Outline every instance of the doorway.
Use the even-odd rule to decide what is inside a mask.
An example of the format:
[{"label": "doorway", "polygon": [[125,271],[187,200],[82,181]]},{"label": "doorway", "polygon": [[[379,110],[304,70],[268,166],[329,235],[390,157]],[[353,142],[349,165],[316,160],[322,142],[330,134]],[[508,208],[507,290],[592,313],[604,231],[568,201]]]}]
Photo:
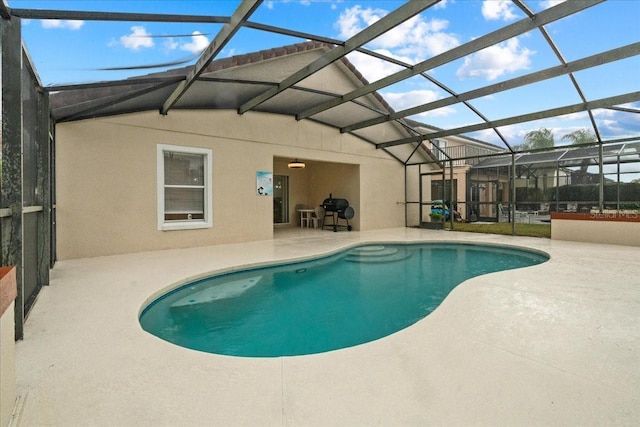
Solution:
[{"label": "doorway", "polygon": [[273,175],[273,218],[274,224],[287,224],[290,222],[289,215],[289,177],[285,175]]}]

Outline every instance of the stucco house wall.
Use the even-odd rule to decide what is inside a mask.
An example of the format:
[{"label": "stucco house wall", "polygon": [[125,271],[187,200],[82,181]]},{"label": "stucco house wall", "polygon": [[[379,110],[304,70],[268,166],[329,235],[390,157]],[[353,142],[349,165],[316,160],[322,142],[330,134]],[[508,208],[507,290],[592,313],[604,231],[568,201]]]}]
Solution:
[{"label": "stucco house wall", "polygon": [[[385,152],[351,135],[311,121],[297,121],[290,116],[253,112],[240,115],[230,110],[173,110],[166,117],[155,112],[134,113],[56,124],[57,250],[58,260],[135,252],[269,239],[273,237],[273,197],[256,195],[256,171],[274,171],[278,164],[273,159],[309,159],[311,165],[302,172],[305,176],[301,188],[306,187],[305,203],[311,206],[319,203],[331,193],[336,197],[347,198],[356,211],[353,228],[360,230],[404,226],[404,206],[395,202],[404,200],[404,166]],[[213,227],[204,229],[159,231],[157,223],[157,178],[156,152],[158,143],[211,149],[213,153]]]}]

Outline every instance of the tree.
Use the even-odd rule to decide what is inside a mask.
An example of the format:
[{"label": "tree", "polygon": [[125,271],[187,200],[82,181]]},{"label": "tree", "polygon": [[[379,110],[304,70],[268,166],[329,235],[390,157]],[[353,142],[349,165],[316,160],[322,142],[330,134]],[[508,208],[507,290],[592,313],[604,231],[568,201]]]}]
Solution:
[{"label": "tree", "polygon": [[547,128],[541,128],[538,130],[528,132],[525,136],[525,146],[529,149],[549,148],[554,146],[555,144],[553,132]]},{"label": "tree", "polygon": [[553,132],[547,128],[541,128],[538,130],[531,131],[526,134],[524,140],[524,144],[513,147],[521,150],[529,150],[554,147],[555,143]]},{"label": "tree", "polygon": [[596,142],[597,140],[596,136],[593,133],[586,129],[580,129],[563,136],[562,140],[570,140],[572,145],[577,145]]},{"label": "tree", "polygon": [[[561,140],[567,140],[571,141],[571,145],[578,145],[596,142],[597,140],[596,136],[593,133],[586,129],[580,129],[563,136]],[[580,173],[585,180],[587,172],[590,163],[590,159],[584,159],[581,163],[580,169]]]}]

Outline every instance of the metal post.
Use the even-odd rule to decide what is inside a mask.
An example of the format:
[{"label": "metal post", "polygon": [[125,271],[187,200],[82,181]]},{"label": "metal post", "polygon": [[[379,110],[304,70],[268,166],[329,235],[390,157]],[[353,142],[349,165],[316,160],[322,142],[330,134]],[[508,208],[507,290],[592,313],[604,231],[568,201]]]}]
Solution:
[{"label": "metal post", "polygon": [[599,211],[603,213],[604,195],[604,179],[603,156],[603,144],[601,143],[598,145],[599,149]]},{"label": "metal post", "polygon": [[451,206],[449,207],[450,213],[450,221],[451,229],[453,232],[454,228],[454,207],[456,199],[454,195],[454,181],[453,176],[454,178],[453,170],[454,164],[453,160],[449,159],[450,169],[450,190],[451,200],[450,202]]},{"label": "metal post", "polygon": [[620,156],[618,153],[617,158],[617,170],[616,191],[616,208],[619,214],[620,210],[620,160]]},{"label": "metal post", "polygon": [[444,229],[446,222],[446,165],[447,164],[443,163],[442,168],[442,187],[443,191],[442,198],[442,219],[441,217],[442,228]]},{"label": "metal post", "polygon": [[423,175],[421,169],[421,164],[419,167],[418,177],[419,181],[419,190],[418,188],[419,194],[419,226],[422,227],[423,219],[423,205],[424,201],[423,196]]},{"label": "metal post", "polygon": [[516,221],[516,187],[515,182],[516,176],[515,157],[515,153],[511,152],[512,163],[512,167],[511,180],[512,178],[511,187],[511,197],[512,201],[510,209],[510,213],[512,221],[511,220],[512,230],[512,235],[516,235],[516,229],[515,225]]},{"label": "metal post", "polygon": [[37,185],[39,197],[35,202],[43,207],[38,219],[38,251],[37,255],[38,261],[38,286],[49,285],[49,276],[51,261],[51,246],[50,242],[51,236],[51,171],[50,172],[51,142],[49,136],[49,97],[48,92],[38,91],[38,119],[36,136],[38,141],[38,178]]},{"label": "metal post", "polygon": [[560,177],[559,172],[560,164],[558,161],[557,165],[556,174],[556,212],[560,211],[559,210],[559,199],[560,183],[559,181]]}]

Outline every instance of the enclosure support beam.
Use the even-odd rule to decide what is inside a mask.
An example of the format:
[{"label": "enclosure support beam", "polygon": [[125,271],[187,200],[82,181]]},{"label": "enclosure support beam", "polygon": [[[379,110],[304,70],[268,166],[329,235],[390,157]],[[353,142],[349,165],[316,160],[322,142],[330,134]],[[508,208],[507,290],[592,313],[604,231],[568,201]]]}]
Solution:
[{"label": "enclosure support beam", "polygon": [[408,188],[407,184],[408,176],[407,169],[408,167],[405,163],[404,168],[404,200],[405,222],[405,227],[408,227]]},{"label": "enclosure support beam", "polygon": [[450,213],[450,220],[451,230],[454,231],[454,208],[457,203],[457,195],[454,194],[454,162],[450,158],[449,162],[450,168],[449,167],[450,175],[450,193],[451,197],[449,209]]},{"label": "enclosure support beam", "polygon": [[303,119],[378,90],[416,75],[433,69],[456,60],[534,29],[569,16],[600,3],[605,0],[584,0],[579,2],[566,2],[542,11],[532,18],[526,18],[494,32],[487,34],[415,65],[410,69],[406,69],[390,75],[375,82],[361,87],[337,99],[332,100],[313,107],[297,115],[297,120]]},{"label": "enclosure support beam", "polygon": [[621,158],[619,153],[617,156],[617,168],[616,189],[616,209],[620,211],[620,171],[621,173],[620,162]]},{"label": "enclosure support beam", "polygon": [[38,113],[36,135],[38,142],[38,149],[37,168],[38,172],[37,185],[37,190],[39,194],[39,199],[35,201],[44,208],[38,215],[37,255],[38,263],[37,281],[39,285],[49,285],[51,258],[51,198],[51,141],[49,137],[49,122],[50,118],[49,109],[49,94],[44,91],[39,91],[37,100],[38,108]]},{"label": "enclosure support beam", "polygon": [[22,57],[21,28],[21,20],[15,17],[10,19],[0,19],[1,66],[2,76],[2,171],[0,191],[0,208],[9,210],[11,215],[0,219],[1,252],[0,261],[3,266],[15,266],[18,295],[15,302],[15,338],[18,340],[23,338],[24,314],[24,299],[23,233],[22,154],[22,77],[21,69]]},{"label": "enclosure support beam", "polygon": [[599,144],[598,156],[599,170],[599,211],[603,213],[604,203],[604,176],[603,153],[603,144]]},{"label": "enclosure support beam", "polygon": [[0,18],[4,19],[8,19],[7,20],[11,18],[11,14],[5,0],[0,0]]},{"label": "enclosure support beam", "polygon": [[216,56],[221,52],[224,47],[251,15],[259,6],[263,0],[243,0],[232,16],[229,22],[220,31],[202,54],[186,77],[168,98],[165,102],[160,110],[161,114],[166,115],[171,107],[179,100]]},{"label": "enclosure support beam", "polygon": [[556,193],[555,191],[556,198],[555,202],[556,206],[556,212],[560,211],[559,210],[559,199],[560,179],[560,162],[557,162],[556,173]]},{"label": "enclosure support beam", "polygon": [[582,103],[535,112],[493,121],[428,133],[388,142],[377,144],[375,148],[384,148],[431,139],[442,138],[448,136],[464,134],[493,128],[497,128],[511,125],[549,118],[596,109],[607,108],[620,104],[630,103],[640,101],[640,91],[637,91],[624,94]]},{"label": "enclosure support beam", "polygon": [[242,114],[252,109],[290,87],[336,61],[365,44],[418,14],[425,9],[440,1],[441,0],[424,0],[419,2],[415,1],[407,3],[385,16],[347,40],[344,45],[335,47],[311,63],[295,72],[281,82],[277,87],[273,87],[246,102],[238,108],[238,113]]},{"label": "enclosure support beam", "polygon": [[446,162],[443,162],[442,173],[442,216],[441,221],[443,228],[443,230],[446,223]]},{"label": "enclosure support beam", "polygon": [[517,235],[516,234],[516,178],[516,174],[515,153],[511,153],[511,171],[512,169],[511,176],[511,198],[512,202],[510,206],[510,213],[512,221],[511,222],[511,231],[513,236]]},{"label": "enclosure support beam", "polygon": [[460,103],[503,92],[579,71],[627,58],[640,54],[640,42],[638,42],[564,64],[559,65],[508,80],[444,98],[386,115],[352,124],[341,128],[341,132],[348,132],[383,123],[387,121],[396,120]]},{"label": "enclosure support beam", "polygon": [[[423,205],[424,201],[423,194],[423,181],[422,170],[421,165],[418,165],[418,171],[419,187],[418,192],[419,190],[419,226],[422,227],[423,217],[424,219],[423,212]],[[406,171],[406,166],[405,169]]]}]

